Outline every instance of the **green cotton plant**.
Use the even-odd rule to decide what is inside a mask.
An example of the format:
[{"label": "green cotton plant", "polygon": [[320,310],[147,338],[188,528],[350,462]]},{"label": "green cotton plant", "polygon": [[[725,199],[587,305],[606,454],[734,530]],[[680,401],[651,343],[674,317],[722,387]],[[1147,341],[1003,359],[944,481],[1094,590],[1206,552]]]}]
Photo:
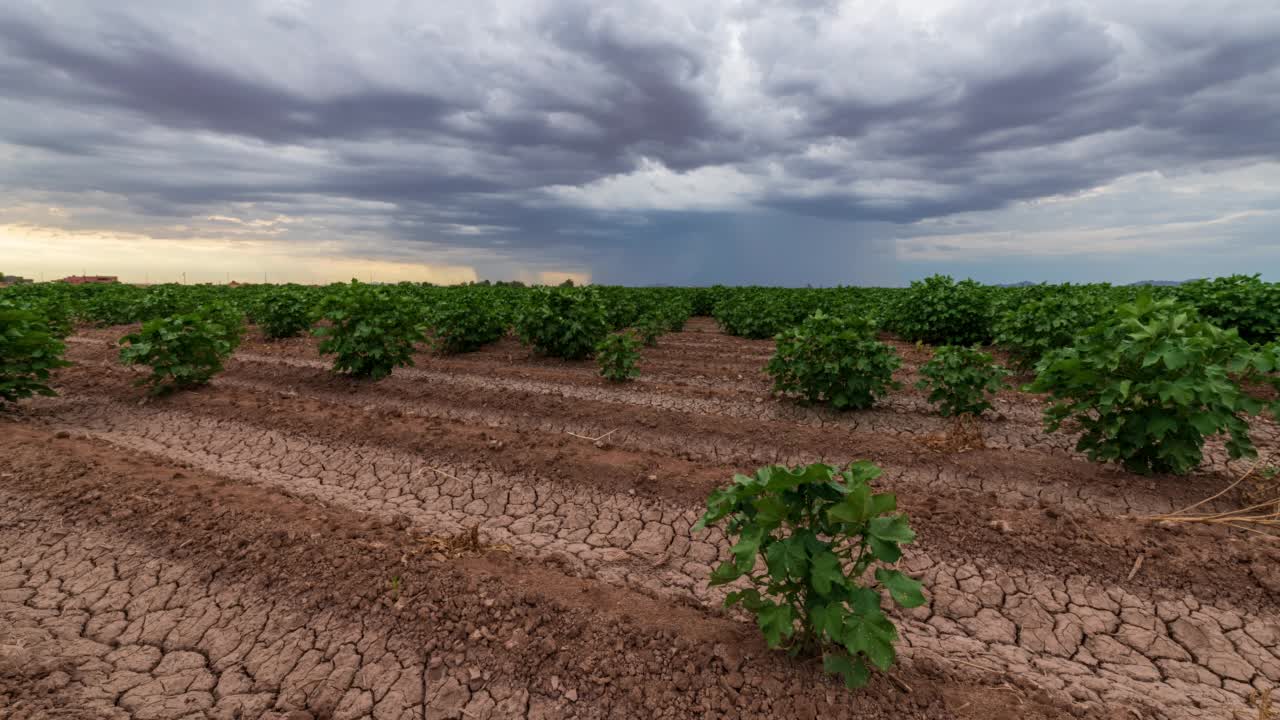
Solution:
[{"label": "green cotton plant", "polygon": [[596,346],[611,330],[610,320],[598,290],[593,287],[540,287],[533,290],[517,313],[515,324],[516,332],[522,343],[533,347],[536,352],[553,357],[574,360],[585,358],[592,354]]},{"label": "green cotton plant", "polygon": [[664,326],[664,330],[668,332],[679,332],[683,330],[689,318],[692,314],[692,305],[685,299],[672,299],[658,307],[654,313]]},{"label": "green cotton plant", "polygon": [[1264,405],[1244,392],[1232,375],[1252,370],[1271,371],[1271,363],[1242,340],[1234,329],[1224,330],[1201,318],[1193,307],[1170,298],[1158,299],[1145,292],[1135,302],[1122,305],[1079,338],[1074,346],[1051,353],[1037,366],[1038,377],[1026,390],[1049,394],[1052,404],[1044,413],[1048,430],[1058,431],[1068,419],[1074,420],[1082,432],[1076,448],[1095,461],[1120,463],[1130,472],[1186,474],[1202,462],[1202,450],[1206,437],[1227,434],[1226,447],[1231,458],[1256,456],[1246,417],[1258,413]]},{"label": "green cotton plant", "polygon": [[146,291],[141,288],[131,285],[114,283],[109,284],[81,286],[77,289],[81,298],[78,317],[99,326],[107,326],[128,324],[142,319],[136,310]]},{"label": "green cotton plant", "polygon": [[45,318],[33,311],[18,307],[9,301],[0,301],[0,407],[34,395],[51,396],[57,395],[48,384],[51,370],[71,364],[63,360],[65,346],[60,337],[49,330],[50,324]]},{"label": "green cotton plant", "polygon": [[1047,352],[1071,345],[1079,333],[1095,324],[1108,305],[1108,298],[1091,287],[1062,286],[1048,291],[1041,297],[1025,299],[999,314],[994,325],[995,342],[1009,351],[1018,367],[1029,371]]},{"label": "green cotton plant", "polygon": [[1195,305],[1203,316],[1223,328],[1235,328],[1246,341],[1257,343],[1268,343],[1276,340],[1280,333],[1280,284],[1263,282],[1259,276],[1234,275],[1234,276],[1188,282],[1177,288],[1177,296]]},{"label": "green cotton plant", "polygon": [[612,382],[625,382],[639,375],[637,364],[640,358],[640,342],[633,334],[626,332],[609,334],[596,346],[595,352],[601,375]]},{"label": "green cotton plant", "polygon": [[991,355],[974,348],[959,346],[939,346],[935,351],[931,359],[920,368],[921,379],[916,384],[917,389],[929,391],[928,401],[938,407],[940,414],[945,417],[968,415],[975,417],[993,406],[989,399],[1006,386],[1005,381],[1009,374],[1006,369],[995,363]]},{"label": "green cotton plant", "polygon": [[138,332],[129,334],[119,340],[121,362],[126,365],[145,365],[151,368],[151,374],[136,383],[140,385],[150,385],[152,394],[162,394],[207,384],[223,367],[225,361],[238,346],[242,336],[243,318],[233,309],[224,305],[211,305],[190,313],[147,320]]},{"label": "green cotton plant", "polygon": [[776,339],[776,350],[765,369],[774,379],[776,392],[797,393],[809,402],[828,403],[836,409],[859,409],[871,407],[877,398],[900,386],[891,377],[901,363],[893,348],[874,340],[874,325],[864,318],[830,316],[819,310],[797,327],[779,334]]},{"label": "green cotton plant", "polygon": [[946,344],[968,345],[987,342],[991,334],[991,295],[989,289],[972,280],[956,281],[949,276],[936,275],[922,280],[912,282],[909,288],[899,295],[890,317],[890,327],[906,339],[935,345]]},{"label": "green cotton plant", "polygon": [[882,472],[875,464],[863,461],[843,469],[823,464],[794,468],[771,466],[759,469],[753,476],[736,475],[731,486],[713,491],[695,531],[724,522],[726,532],[734,542],[731,559],[713,569],[710,586],[739,585],[725,600],[726,607],[741,606],[753,615],[770,648],[783,648],[798,656],[822,655],[826,671],[840,675],[849,688],[863,687],[869,679],[871,666],[887,672],[896,659],[897,628],[883,611],[881,589],[899,606],[912,609],[925,603],[920,582],[891,567],[902,555],[900,547],[916,539],[906,515],[896,513],[896,497],[890,493],[874,493],[871,484]]},{"label": "green cotton plant", "polygon": [[357,377],[378,380],[390,375],[395,368],[413,365],[414,344],[425,340],[419,318],[414,312],[409,298],[391,287],[363,284],[353,279],[351,284],[342,286],[328,296],[321,305],[322,317],[328,324],[313,329],[313,333],[323,339],[319,347],[320,354],[334,355],[333,371]]},{"label": "green cotton plant", "polygon": [[772,337],[801,322],[814,311],[814,296],[799,290],[772,288],[741,288],[726,297],[716,306],[714,313],[717,321],[724,331],[732,335],[754,339],[764,339]]},{"label": "green cotton plant", "polygon": [[297,336],[308,330],[316,320],[316,308],[311,296],[304,290],[292,288],[273,288],[263,296],[250,304],[252,317],[267,339],[283,339]]},{"label": "green cotton plant", "polygon": [[427,313],[427,323],[432,332],[432,347],[443,354],[455,354],[475,351],[502,338],[506,332],[508,324],[502,308],[493,302],[493,298],[474,292],[450,291],[449,295],[439,300]]},{"label": "green cotton plant", "polygon": [[658,343],[658,338],[668,330],[670,323],[665,321],[656,314],[651,314],[640,318],[637,322],[634,329],[645,347],[655,347]]}]

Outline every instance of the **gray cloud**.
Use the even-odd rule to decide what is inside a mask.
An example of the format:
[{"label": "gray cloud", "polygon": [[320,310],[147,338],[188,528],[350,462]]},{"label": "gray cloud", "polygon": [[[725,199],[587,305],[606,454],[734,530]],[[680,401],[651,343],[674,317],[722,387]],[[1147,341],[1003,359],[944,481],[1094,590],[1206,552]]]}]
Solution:
[{"label": "gray cloud", "polygon": [[[91,2],[16,0],[0,10],[0,187],[14,203],[57,202],[82,222],[169,237],[206,230],[202,217],[270,212],[298,219],[271,238],[304,244],[320,235],[347,237],[352,251],[397,258],[409,248],[540,265],[576,263],[614,281],[658,282],[677,259],[690,281],[743,280],[765,266],[795,279],[809,276],[801,260],[811,253],[818,283],[851,278],[850,263],[885,268],[892,238],[936,234],[946,218],[1006,210],[1022,202],[1081,193],[1138,173],[1236,167],[1280,160],[1280,8],[1263,0],[1241,1],[1228,8],[1137,0],[1071,4],[951,2],[899,10],[893,3],[634,2],[606,7],[581,0],[396,8],[375,3],[140,2],[114,8]],[[787,250],[776,254],[761,233],[767,228]]]}]

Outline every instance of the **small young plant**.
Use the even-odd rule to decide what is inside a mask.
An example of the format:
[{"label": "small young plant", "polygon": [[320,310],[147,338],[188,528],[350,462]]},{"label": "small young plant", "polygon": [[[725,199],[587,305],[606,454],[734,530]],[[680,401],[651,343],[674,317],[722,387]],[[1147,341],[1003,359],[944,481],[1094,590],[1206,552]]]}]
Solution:
[{"label": "small young plant", "polygon": [[637,364],[640,358],[639,350],[640,344],[633,334],[625,332],[609,334],[596,347],[596,356],[601,375],[612,382],[625,382],[639,375]]},{"label": "small young plant", "polygon": [[49,331],[49,323],[39,314],[0,300],[0,406],[35,395],[52,396],[56,394],[47,384],[51,370],[69,365],[63,358],[65,345],[57,335]]},{"label": "small young plant", "polygon": [[414,344],[425,339],[418,319],[408,306],[405,298],[384,287],[368,285],[354,281],[326,298],[322,306],[323,316],[329,325],[316,328],[313,332],[324,339],[318,348],[321,353],[334,355],[334,371],[341,373],[378,380],[391,374],[394,368],[413,365]]},{"label": "small young plant", "polygon": [[[732,486],[714,491],[708,499],[708,510],[693,528],[698,531],[726,520],[726,533],[737,542],[731,547],[732,557],[712,571],[711,587],[737,582],[747,587],[731,592],[724,601],[727,607],[739,605],[753,614],[770,648],[785,648],[793,655],[822,655],[826,671],[840,675],[849,688],[863,687],[869,679],[869,664],[886,672],[895,660],[896,627],[883,611],[881,589],[886,590],[894,603],[909,609],[926,602],[919,581],[889,567],[901,558],[901,547],[916,538],[905,515],[896,513],[896,497],[891,493],[873,493],[871,484],[882,472],[876,465],[866,461],[854,463],[844,470],[821,463],[792,469],[775,465],[759,469],[753,476],[735,475]],[[873,581],[864,585],[865,575],[874,565]]]},{"label": "small young plant", "polygon": [[893,348],[874,340],[874,325],[863,318],[830,316],[818,311],[799,326],[778,335],[776,339],[776,353],[765,368],[774,379],[776,392],[796,392],[810,402],[827,402],[837,409],[860,409],[872,406],[877,398],[900,386],[891,377],[901,363]]},{"label": "small young plant", "polygon": [[941,346],[936,349],[932,358],[920,368],[922,378],[916,385],[917,389],[929,391],[928,400],[938,407],[940,414],[945,417],[971,416],[975,417],[991,407],[990,397],[1006,386],[1004,380],[1010,374],[1006,369],[995,363],[991,355],[976,349],[960,346]]},{"label": "small young plant", "polygon": [[120,360],[126,365],[148,365],[152,371],[150,375],[137,381],[139,385],[150,385],[152,394],[162,394],[207,384],[223,367],[225,361],[240,343],[244,320],[235,309],[224,306],[208,306],[200,310],[186,314],[153,319],[145,322],[139,332],[130,334],[120,339]]},{"label": "small young plant", "polygon": [[635,325],[635,329],[644,346],[649,347],[653,347],[657,346],[659,337],[667,331],[670,325],[670,321],[664,321],[664,319],[655,314],[651,314],[640,318]]}]

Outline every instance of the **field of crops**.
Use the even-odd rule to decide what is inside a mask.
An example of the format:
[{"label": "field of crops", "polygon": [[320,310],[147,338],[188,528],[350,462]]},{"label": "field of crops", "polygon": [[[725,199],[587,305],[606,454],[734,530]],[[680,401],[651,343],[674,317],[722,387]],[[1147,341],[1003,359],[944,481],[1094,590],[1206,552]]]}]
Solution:
[{"label": "field of crops", "polygon": [[375,285],[293,286],[17,286],[0,291],[0,718],[690,718],[1265,718],[1280,677],[1280,497],[1276,477],[1280,287],[1247,276],[1154,289],[1084,285],[999,288],[935,277],[901,289],[665,288]]}]

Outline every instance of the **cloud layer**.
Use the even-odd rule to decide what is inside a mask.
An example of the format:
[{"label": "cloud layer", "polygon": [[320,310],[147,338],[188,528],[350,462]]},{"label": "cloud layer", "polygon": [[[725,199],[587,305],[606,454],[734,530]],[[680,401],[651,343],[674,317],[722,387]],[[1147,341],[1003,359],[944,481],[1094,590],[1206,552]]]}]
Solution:
[{"label": "cloud layer", "polygon": [[[1280,176],[1280,5],[1264,0],[1212,4],[1139,0],[1056,2],[935,1],[926,3],[715,0],[601,3],[584,0],[473,3],[144,1],[129,3],[12,0],[0,11],[0,223],[141,234],[161,238],[246,238],[333,248],[336,254],[399,262],[426,259],[507,275],[517,269],[585,271],[602,280],[628,282],[876,282],[900,262],[963,263],[977,258],[1163,251],[1162,242],[1274,242]],[[1223,182],[1251,176],[1247,206]],[[1175,199],[1195,195],[1194,218]],[[1106,224],[1082,216],[1109,212]]]}]

